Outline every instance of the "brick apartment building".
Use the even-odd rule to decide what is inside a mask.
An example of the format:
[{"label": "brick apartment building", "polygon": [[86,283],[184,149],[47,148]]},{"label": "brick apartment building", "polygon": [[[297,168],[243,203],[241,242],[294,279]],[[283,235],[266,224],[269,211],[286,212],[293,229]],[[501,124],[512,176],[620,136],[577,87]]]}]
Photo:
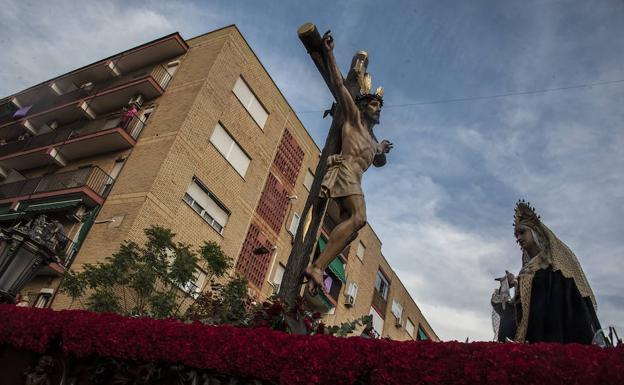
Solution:
[{"label": "brick apartment building", "polygon": [[[251,292],[260,299],[270,296],[278,288],[320,152],[318,148],[235,25],[185,40],[177,32],[128,50],[8,96],[0,101],[0,227],[7,228],[42,214],[61,224],[68,241],[58,252],[58,260],[39,271],[22,292],[34,307],[68,308],[70,300],[57,292],[62,271],[98,261],[112,254],[123,240],[143,241],[143,229],[156,223],[174,230],[178,241],[197,246],[208,240],[216,241],[235,261],[235,271],[248,277]],[[381,253],[381,243],[370,226],[366,226],[348,250],[334,260],[327,271],[328,306],[327,323],[336,324],[367,314],[373,314],[375,329],[380,335],[394,339],[439,339]],[[322,248],[333,225],[331,206],[316,249]],[[139,108],[135,115],[123,113],[133,103]],[[196,278],[196,287],[201,287],[205,276],[200,272]]]}]

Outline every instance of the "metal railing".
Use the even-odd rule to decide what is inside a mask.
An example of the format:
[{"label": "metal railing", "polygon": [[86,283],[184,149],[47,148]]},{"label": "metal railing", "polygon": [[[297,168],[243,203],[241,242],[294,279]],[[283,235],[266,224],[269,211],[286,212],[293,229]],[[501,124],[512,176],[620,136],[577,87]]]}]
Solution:
[{"label": "metal railing", "polygon": [[[29,111],[27,116],[46,111],[65,104],[94,96],[100,92],[109,89],[128,83],[145,76],[150,76],[157,82],[162,89],[166,88],[172,76],[163,65],[159,64],[151,68],[151,70],[144,72],[135,72],[119,78],[114,78],[100,83],[82,87],[61,95],[45,99],[38,103],[34,104]],[[14,120],[10,114],[0,119],[0,126]]]},{"label": "metal railing", "polygon": [[172,77],[172,76],[165,67],[161,65],[158,65],[154,67],[155,68],[151,71],[150,76],[161,86],[164,90],[167,86]]},{"label": "metal railing", "polygon": [[57,255],[59,258],[63,267],[68,268],[78,250],[78,246],[77,243],[67,238],[67,243],[63,249],[59,251]]},{"label": "metal railing", "polygon": [[47,175],[40,177],[0,185],[0,199],[4,199],[23,196],[27,196],[39,193],[59,191],[74,188],[87,187],[97,194],[102,197],[106,197],[110,190],[113,180],[110,176],[98,167],[91,166],[70,171]]},{"label": "metal railing", "polygon": [[77,138],[101,131],[108,130],[112,128],[121,127],[136,140],[145,124],[144,120],[139,116],[135,116],[123,127],[119,113],[109,115],[109,118],[99,120],[96,122],[87,122],[79,128],[75,128],[76,124],[61,128],[51,132],[26,138],[27,139],[13,141],[0,146],[0,157],[2,157],[15,153],[48,146],[56,143],[61,144],[67,140]]}]

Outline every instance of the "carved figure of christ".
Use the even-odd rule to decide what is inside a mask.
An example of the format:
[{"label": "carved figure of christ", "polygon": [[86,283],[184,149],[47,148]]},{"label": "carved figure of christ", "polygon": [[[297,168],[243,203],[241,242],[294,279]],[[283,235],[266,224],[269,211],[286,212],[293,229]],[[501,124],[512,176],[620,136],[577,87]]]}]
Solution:
[{"label": "carved figure of christ", "polygon": [[321,194],[328,198],[334,199],[340,208],[341,220],[332,231],[326,246],[317,259],[304,272],[308,279],[307,289],[310,295],[315,295],[319,288],[323,289],[323,272],[334,258],[351,242],[357,237],[357,233],[366,223],[366,206],[361,187],[361,177],[371,164],[382,167],[385,163],[385,157],[378,156],[389,152],[393,146],[387,139],[378,144],[372,131],[374,126],[378,123],[383,102],[381,98],[370,94],[361,95],[355,102],[345,84],[333,54],[334,44],[331,34],[327,33],[322,38],[322,47],[331,90],[337,101],[342,120],[341,135],[341,153],[329,156],[327,163],[327,170],[323,180]]}]

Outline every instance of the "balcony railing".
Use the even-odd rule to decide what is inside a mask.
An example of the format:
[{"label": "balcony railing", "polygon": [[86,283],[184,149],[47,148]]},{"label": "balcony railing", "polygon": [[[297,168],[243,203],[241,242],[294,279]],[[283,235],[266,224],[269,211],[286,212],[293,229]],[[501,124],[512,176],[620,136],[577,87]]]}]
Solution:
[{"label": "balcony railing", "polygon": [[56,145],[61,145],[65,142],[96,133],[116,128],[123,128],[133,139],[137,139],[145,124],[144,120],[139,116],[135,116],[124,126],[118,116],[120,114],[115,114],[114,117],[98,121],[94,124],[90,122],[78,128],[74,125],[63,128],[47,133],[29,137],[23,140],[17,140],[0,146],[0,158],[20,152]]},{"label": "balcony railing", "polygon": [[172,77],[172,76],[163,65],[157,65],[151,72],[151,76],[164,90],[167,86]]},{"label": "balcony railing", "polygon": [[[112,107],[118,108],[127,103],[131,95],[127,94],[118,90],[127,85],[137,88],[135,93],[142,93],[147,100],[160,96],[168,84],[172,76],[163,65],[157,65],[147,72],[138,72],[93,85],[84,85],[80,88],[58,96],[47,98],[39,103],[33,105],[28,111],[25,117],[20,119],[14,119],[10,114],[0,119],[0,128],[14,134],[17,126],[24,120],[32,121],[35,126],[60,118],[65,115],[75,117],[74,113],[67,115],[66,108],[78,107],[79,101],[87,101],[87,107],[93,107],[96,113],[105,113],[112,110]],[[109,99],[118,91],[120,96],[125,98],[118,103],[112,103]],[[150,87],[144,84],[146,79],[151,83],[157,83]]]},{"label": "balcony railing", "polygon": [[98,167],[86,167],[76,170],[48,175],[36,178],[9,183],[0,186],[0,201],[7,201],[12,198],[25,197],[31,197],[37,194],[49,193],[66,190],[83,188],[87,188],[103,199],[108,195],[113,179],[106,173]]}]

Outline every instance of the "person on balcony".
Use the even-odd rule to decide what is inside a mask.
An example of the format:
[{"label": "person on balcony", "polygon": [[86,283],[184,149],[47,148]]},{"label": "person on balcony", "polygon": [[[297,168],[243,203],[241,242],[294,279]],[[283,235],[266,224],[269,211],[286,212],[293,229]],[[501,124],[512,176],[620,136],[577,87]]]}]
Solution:
[{"label": "person on balcony", "polygon": [[124,108],[120,121],[120,126],[125,129],[126,129],[132,120],[138,113],[138,109],[135,103],[131,103],[130,108]]}]

